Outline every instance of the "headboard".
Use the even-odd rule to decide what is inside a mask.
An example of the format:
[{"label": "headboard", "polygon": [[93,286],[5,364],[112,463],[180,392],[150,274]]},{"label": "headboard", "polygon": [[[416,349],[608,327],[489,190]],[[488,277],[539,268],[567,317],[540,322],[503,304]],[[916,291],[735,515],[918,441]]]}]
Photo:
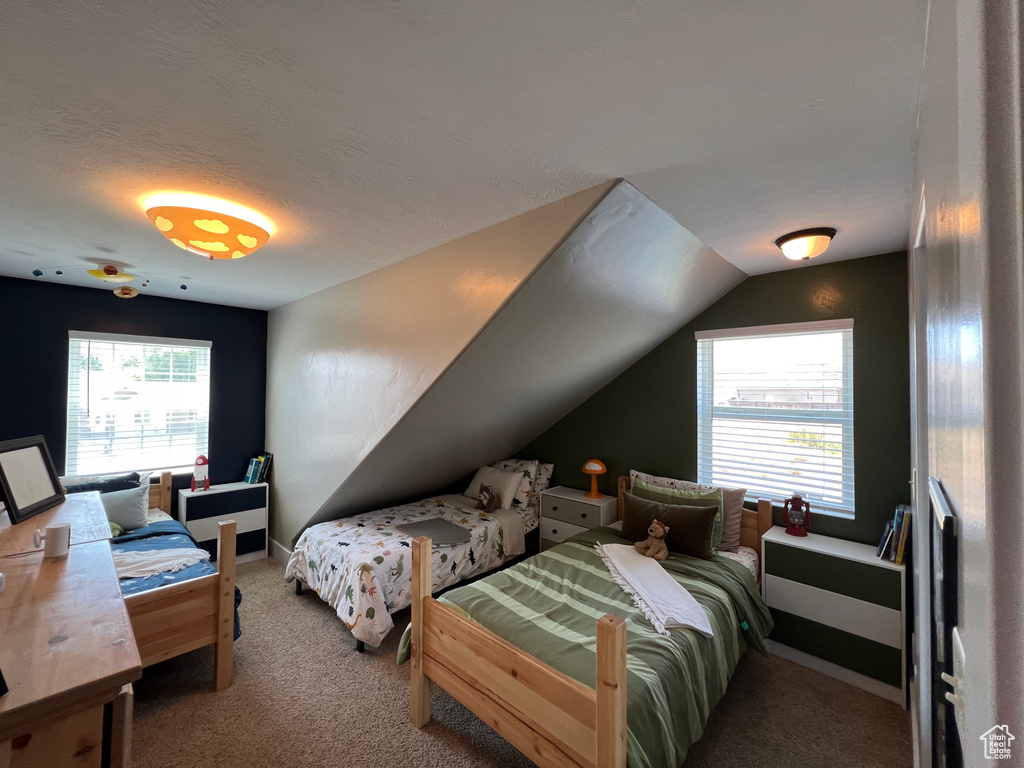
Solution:
[{"label": "headboard", "polygon": [[[740,534],[740,545],[754,549],[760,557],[761,551],[761,536],[773,526],[772,507],[770,500],[766,499],[758,499],[758,509],[754,510],[744,508]],[[622,520],[625,500],[624,494],[631,488],[629,476],[619,476],[618,481],[618,518]]]},{"label": "headboard", "polygon": [[149,509],[157,508],[168,514],[171,514],[171,507],[172,493],[171,482],[172,474],[169,472],[164,472],[156,479],[151,478],[149,489]]}]

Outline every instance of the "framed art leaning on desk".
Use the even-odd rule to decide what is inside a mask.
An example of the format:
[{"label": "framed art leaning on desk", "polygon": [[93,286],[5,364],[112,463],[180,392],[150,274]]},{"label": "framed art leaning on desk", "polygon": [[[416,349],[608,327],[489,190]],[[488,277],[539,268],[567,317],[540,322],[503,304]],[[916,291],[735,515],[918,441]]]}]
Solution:
[{"label": "framed art leaning on desk", "polygon": [[44,437],[42,435],[0,442],[0,498],[4,503],[12,524],[16,524],[63,502],[65,497],[54,468]]}]

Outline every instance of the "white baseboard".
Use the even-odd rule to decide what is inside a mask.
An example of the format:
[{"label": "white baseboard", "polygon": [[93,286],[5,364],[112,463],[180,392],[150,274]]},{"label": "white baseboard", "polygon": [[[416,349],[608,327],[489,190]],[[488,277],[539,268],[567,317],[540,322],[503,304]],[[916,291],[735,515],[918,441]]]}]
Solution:
[{"label": "white baseboard", "polygon": [[268,538],[269,542],[270,554],[283,565],[287,565],[291,555],[292,550],[272,538]]},{"label": "white baseboard", "polygon": [[267,551],[257,551],[249,553],[236,556],[236,564],[240,564],[265,559],[268,557]]},{"label": "white baseboard", "polygon": [[819,658],[769,639],[764,641],[769,652],[874,694],[898,704],[902,707],[906,708],[905,696],[903,690],[833,663]]}]

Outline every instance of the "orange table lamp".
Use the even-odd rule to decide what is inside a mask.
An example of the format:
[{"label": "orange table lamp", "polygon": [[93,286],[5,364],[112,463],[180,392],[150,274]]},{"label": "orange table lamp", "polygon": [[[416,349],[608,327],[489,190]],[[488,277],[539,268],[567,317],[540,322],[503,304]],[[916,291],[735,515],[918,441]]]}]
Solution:
[{"label": "orange table lamp", "polygon": [[589,459],[584,465],[582,471],[591,476],[591,488],[589,492],[584,495],[588,498],[592,498],[596,499],[603,498],[604,494],[598,492],[597,483],[597,476],[607,472],[607,468],[603,462],[597,459]]}]

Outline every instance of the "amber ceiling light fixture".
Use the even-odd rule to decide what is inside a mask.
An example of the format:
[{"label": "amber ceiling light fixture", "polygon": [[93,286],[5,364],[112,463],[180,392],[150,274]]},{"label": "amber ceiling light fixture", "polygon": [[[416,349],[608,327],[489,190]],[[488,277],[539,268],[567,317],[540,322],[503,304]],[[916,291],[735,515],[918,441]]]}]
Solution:
[{"label": "amber ceiling light fixture", "polygon": [[210,196],[178,192],[157,192],[142,197],[140,201],[147,215],[159,231],[174,244],[187,251],[211,259],[238,259],[249,255],[265,244],[276,230],[272,221],[262,214],[238,203]]},{"label": "amber ceiling light fixture", "polygon": [[775,243],[787,258],[793,260],[806,260],[820,255],[825,252],[836,234],[836,229],[827,227],[801,230],[784,235],[778,238]]}]

